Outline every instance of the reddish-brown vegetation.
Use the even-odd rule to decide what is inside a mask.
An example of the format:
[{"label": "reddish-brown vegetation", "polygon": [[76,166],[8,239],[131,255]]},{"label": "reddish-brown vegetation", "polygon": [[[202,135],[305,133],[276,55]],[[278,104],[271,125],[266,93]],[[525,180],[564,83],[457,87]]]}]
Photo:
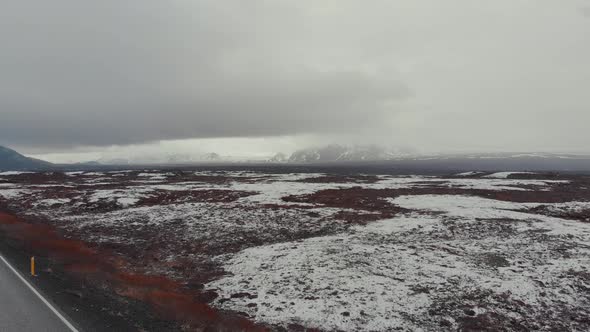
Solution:
[{"label": "reddish-brown vegetation", "polygon": [[119,295],[148,302],[160,313],[170,319],[179,320],[191,329],[204,330],[267,331],[265,327],[257,325],[242,317],[222,313],[212,308],[206,302],[198,301],[203,298],[210,298],[212,294],[200,294],[199,290],[189,289],[177,282],[166,277],[135,274],[124,272],[130,263],[118,257],[113,257],[105,253],[99,253],[90,248],[80,241],[62,238],[54,229],[46,225],[30,223],[12,214],[0,212],[0,229],[6,236],[21,241],[36,252],[58,260],[65,266],[68,271],[76,273],[81,277],[92,280],[96,279],[109,283]]},{"label": "reddish-brown vegetation", "polygon": [[196,190],[174,191],[170,191],[160,190],[148,197],[142,198],[136,205],[144,206],[163,205],[184,202],[199,202],[222,203],[226,203],[235,201],[240,198],[250,196],[256,193],[251,192],[237,191],[223,190],[210,189],[208,190]]}]

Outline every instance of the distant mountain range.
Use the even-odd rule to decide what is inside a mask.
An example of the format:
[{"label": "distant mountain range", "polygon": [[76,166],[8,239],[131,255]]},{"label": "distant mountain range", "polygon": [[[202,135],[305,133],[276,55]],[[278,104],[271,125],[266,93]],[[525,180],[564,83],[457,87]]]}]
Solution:
[{"label": "distant mountain range", "polygon": [[404,157],[417,155],[409,151],[405,151],[397,149],[386,149],[375,145],[351,146],[333,144],[317,148],[311,148],[299,150],[290,155],[280,152],[271,157],[266,159],[262,158],[225,156],[221,156],[216,153],[208,153],[196,156],[185,154],[142,155],[126,158],[119,158],[111,159],[105,158],[97,160],[98,163],[105,165],[118,165],[149,164],[172,165],[203,163],[259,163],[263,162],[274,163],[292,163],[296,164],[309,163],[343,162],[360,161],[392,160]]},{"label": "distant mountain range", "polygon": [[0,147],[0,170],[6,171],[11,170],[36,170],[47,169],[53,167],[51,163],[37,159],[27,157],[19,153],[14,150],[1,146]]},{"label": "distant mountain range", "polygon": [[94,162],[103,165],[172,165],[193,164],[198,163],[219,162],[230,161],[230,158],[225,158],[215,153],[208,153],[196,156],[184,154],[145,155],[139,155],[126,158],[102,158]]},{"label": "distant mountain range", "polygon": [[218,165],[223,164],[248,165],[274,164],[293,165],[318,165],[322,166],[341,165],[388,170],[397,169],[410,173],[414,172],[469,171],[476,170],[485,171],[504,170],[559,171],[590,172],[590,156],[584,155],[545,153],[484,153],[462,154],[420,154],[410,150],[398,149],[389,149],[373,145],[364,145],[350,146],[333,144],[321,147],[298,150],[289,156],[281,152],[268,159],[250,159],[221,156],[215,152],[194,156],[181,154],[145,155],[132,156],[128,158],[106,159],[73,164],[54,164],[25,156],[11,149],[0,146],[0,171],[63,169],[85,169],[116,168],[149,165],[156,167],[177,166],[186,166],[204,164]]},{"label": "distant mountain range", "polygon": [[[303,149],[295,152],[283,162],[295,163],[300,164],[351,162],[375,162],[398,161],[459,160],[463,160],[475,162],[479,160],[539,160],[540,162],[552,160],[581,160],[590,161],[590,155],[549,153],[449,153],[429,154],[419,153],[411,149],[387,148],[374,145],[359,145],[355,146],[337,145],[328,145],[323,147]],[[268,161],[272,162],[280,161],[282,159],[277,155]]]},{"label": "distant mountain range", "polygon": [[410,150],[396,149],[388,149],[374,145],[355,145],[351,146],[339,145],[328,145],[323,147],[306,149],[299,150],[295,152],[288,158],[288,162],[295,163],[315,163],[338,162],[365,161],[377,161],[392,160],[410,157],[418,154]]}]

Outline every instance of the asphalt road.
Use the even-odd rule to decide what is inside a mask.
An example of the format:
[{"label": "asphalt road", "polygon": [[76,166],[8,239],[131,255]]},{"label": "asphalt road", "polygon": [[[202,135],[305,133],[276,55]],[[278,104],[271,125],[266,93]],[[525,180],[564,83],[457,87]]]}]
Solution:
[{"label": "asphalt road", "polygon": [[0,331],[13,332],[11,331],[20,332],[36,331],[43,332],[73,332],[77,331],[57,309],[51,304],[31,285],[31,281],[25,277],[17,275],[15,271],[9,263],[4,257],[0,255]]}]

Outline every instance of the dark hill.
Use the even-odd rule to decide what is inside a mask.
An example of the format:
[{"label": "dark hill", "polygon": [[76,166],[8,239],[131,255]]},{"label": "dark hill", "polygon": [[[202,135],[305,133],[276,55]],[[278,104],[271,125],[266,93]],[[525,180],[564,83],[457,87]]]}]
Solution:
[{"label": "dark hill", "polygon": [[25,156],[11,149],[1,146],[0,147],[0,171],[23,170],[38,170],[51,168],[54,165],[48,162],[28,157]]}]

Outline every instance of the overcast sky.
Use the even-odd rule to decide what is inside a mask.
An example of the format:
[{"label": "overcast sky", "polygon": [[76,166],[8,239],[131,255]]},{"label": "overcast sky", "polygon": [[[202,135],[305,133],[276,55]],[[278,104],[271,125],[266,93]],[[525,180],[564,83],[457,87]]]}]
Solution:
[{"label": "overcast sky", "polygon": [[34,154],[129,151],[138,147],[148,150],[211,150],[228,154],[238,151],[256,154],[289,150],[308,145],[342,142],[374,143],[433,151],[590,151],[590,0],[354,0],[165,0],[0,0],[0,143]]}]

